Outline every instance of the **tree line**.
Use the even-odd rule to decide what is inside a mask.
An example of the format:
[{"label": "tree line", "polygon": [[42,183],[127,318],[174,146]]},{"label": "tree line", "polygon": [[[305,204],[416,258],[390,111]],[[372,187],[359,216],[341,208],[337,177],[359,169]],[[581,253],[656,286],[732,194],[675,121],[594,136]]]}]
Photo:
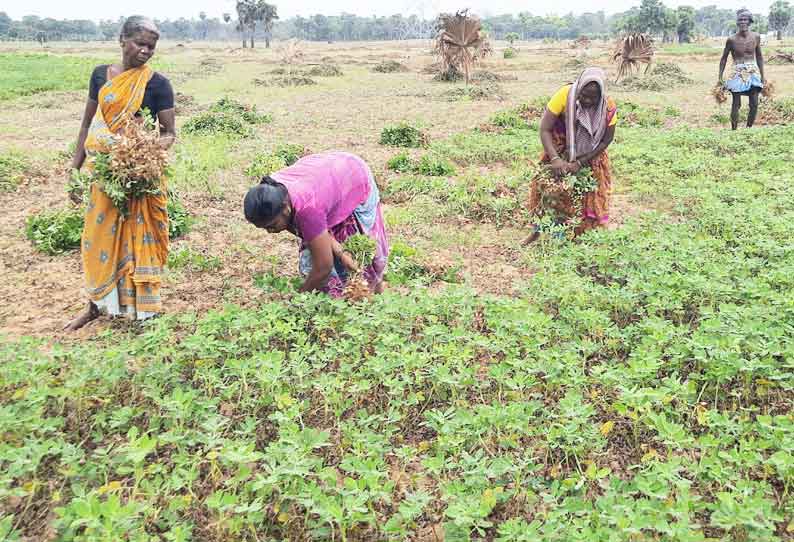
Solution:
[{"label": "tree line", "polygon": [[[436,20],[402,15],[362,17],[346,13],[335,16],[316,15],[279,20],[276,6],[260,0],[238,0],[235,13],[228,13],[219,18],[211,18],[202,12],[198,17],[156,21],[165,39],[181,41],[194,40],[242,40],[243,46],[255,46],[255,40],[263,39],[269,47],[270,39],[298,39],[312,41],[363,41],[425,39],[433,35]],[[645,32],[656,36],[664,41],[690,42],[698,37],[717,37],[730,35],[736,31],[736,10],[708,6],[697,9],[685,6],[675,9],[665,6],[661,0],[642,0],[640,5],[621,13],[606,15],[603,11],[559,16],[535,16],[528,12],[486,17],[482,19],[483,27],[492,39],[504,39],[509,35],[517,35],[523,40],[540,39],[558,40],[585,37],[594,39],[611,37],[629,32]],[[28,16],[16,21],[0,11],[0,39],[51,41],[74,40],[112,40],[117,38],[121,21],[60,20]],[[792,32],[792,7],[787,0],[777,0],[766,14],[755,14],[754,31],[763,33],[774,31],[781,37]]]}]

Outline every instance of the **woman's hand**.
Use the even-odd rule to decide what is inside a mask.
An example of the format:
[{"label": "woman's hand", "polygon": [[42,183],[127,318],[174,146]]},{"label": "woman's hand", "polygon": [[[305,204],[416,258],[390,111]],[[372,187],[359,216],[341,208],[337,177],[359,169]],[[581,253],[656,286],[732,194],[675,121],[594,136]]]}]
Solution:
[{"label": "woman's hand", "polygon": [[568,174],[575,174],[582,169],[582,165],[577,159],[576,161],[570,162],[568,164]]},{"label": "woman's hand", "polygon": [[559,157],[555,157],[549,164],[552,172],[555,178],[559,178],[563,176],[568,173],[569,163],[565,161]]}]

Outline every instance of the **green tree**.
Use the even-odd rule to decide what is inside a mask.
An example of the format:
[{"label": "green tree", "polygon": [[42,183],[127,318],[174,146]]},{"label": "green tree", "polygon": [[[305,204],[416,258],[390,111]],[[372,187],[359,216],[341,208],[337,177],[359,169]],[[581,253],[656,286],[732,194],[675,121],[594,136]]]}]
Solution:
[{"label": "green tree", "polygon": [[0,12],[0,35],[7,35],[9,30],[11,27],[13,22],[11,18],[4,12]]},{"label": "green tree", "polygon": [[687,43],[691,42],[695,27],[695,11],[693,7],[687,6],[682,6],[677,9],[677,26],[676,30],[679,43]]},{"label": "green tree", "polygon": [[510,32],[505,35],[505,39],[507,40],[511,47],[513,46],[514,42],[520,38],[519,34],[515,32]]},{"label": "green tree", "polygon": [[790,22],[792,13],[792,8],[788,1],[784,0],[778,0],[770,6],[770,11],[768,20],[768,24],[771,29],[777,32],[777,39],[781,41],[783,32],[788,26]]},{"label": "green tree", "polygon": [[666,27],[666,16],[665,18],[666,9],[661,0],[643,0],[639,9],[638,19],[639,31],[652,34],[663,34]]}]

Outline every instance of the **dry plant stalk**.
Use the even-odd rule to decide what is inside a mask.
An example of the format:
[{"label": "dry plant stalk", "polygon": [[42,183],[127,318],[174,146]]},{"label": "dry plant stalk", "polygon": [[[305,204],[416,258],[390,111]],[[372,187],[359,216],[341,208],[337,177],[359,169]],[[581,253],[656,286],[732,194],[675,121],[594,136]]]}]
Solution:
[{"label": "dry plant stalk", "polygon": [[728,98],[727,91],[722,83],[718,83],[712,88],[711,93],[715,100],[718,105],[720,105],[726,102]]},{"label": "dry plant stalk", "polygon": [[161,146],[159,133],[155,128],[146,126],[144,122],[128,119],[117,142],[110,148],[110,167],[114,175],[129,182],[152,181],[157,181],[165,174],[168,164],[168,152]]},{"label": "dry plant stalk", "polygon": [[776,90],[774,82],[768,81],[764,81],[764,86],[762,90],[761,95],[766,101],[770,101],[774,100]]},{"label": "dry plant stalk", "polygon": [[434,49],[434,53],[438,55],[441,61],[441,74],[453,69],[463,73],[467,84],[469,84],[472,67],[477,60],[483,58],[493,51],[491,46],[483,31],[480,19],[473,15],[469,15],[467,9],[454,14],[440,14],[436,22],[436,39]]},{"label": "dry plant stalk", "polygon": [[302,42],[297,39],[292,39],[287,41],[277,49],[280,61],[288,70],[288,75],[291,76],[294,66],[303,61],[304,57],[304,50]]},{"label": "dry plant stalk", "polygon": [[641,63],[646,65],[645,72],[649,70],[654,55],[653,40],[651,37],[641,33],[635,33],[626,36],[619,41],[613,55],[613,61],[618,63],[618,73],[616,81],[618,81],[625,76],[639,71]]},{"label": "dry plant stalk", "polygon": [[344,289],[343,294],[346,299],[353,302],[358,302],[372,297],[372,292],[366,279],[361,274],[357,274],[351,277],[347,282]]}]

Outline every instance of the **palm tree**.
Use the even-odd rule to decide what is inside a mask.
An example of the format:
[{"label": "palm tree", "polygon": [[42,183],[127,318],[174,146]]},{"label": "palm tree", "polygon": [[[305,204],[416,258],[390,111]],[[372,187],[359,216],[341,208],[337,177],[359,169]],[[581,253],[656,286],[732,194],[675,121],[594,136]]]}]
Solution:
[{"label": "palm tree", "polygon": [[[241,33],[248,29],[251,49],[255,47],[254,38],[256,27],[258,22],[263,22],[266,38],[266,47],[270,47],[270,37],[274,22],[278,18],[276,6],[269,4],[264,0],[237,0],[238,25],[238,29]],[[243,47],[246,47],[246,39],[243,35]]]},{"label": "palm tree", "polygon": [[270,48],[270,44],[272,36],[272,32],[275,20],[279,19],[276,6],[271,4],[267,4],[261,0],[259,1],[264,4],[261,11],[262,19],[264,25],[266,48]]}]

